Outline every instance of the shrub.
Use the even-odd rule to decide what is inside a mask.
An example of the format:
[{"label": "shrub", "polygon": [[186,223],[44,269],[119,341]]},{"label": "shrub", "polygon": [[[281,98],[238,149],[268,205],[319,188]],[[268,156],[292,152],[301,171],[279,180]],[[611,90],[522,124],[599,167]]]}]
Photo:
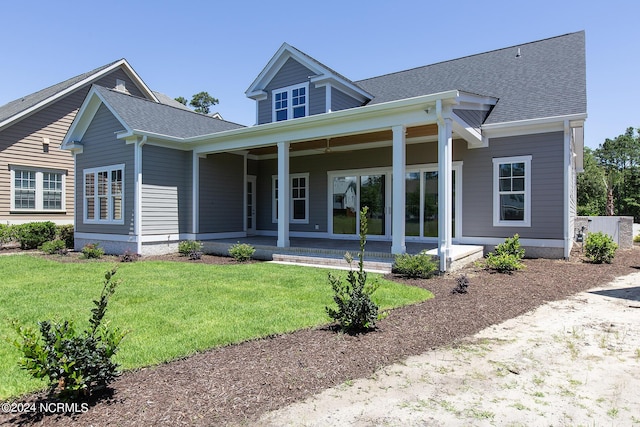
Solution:
[{"label": "shrub", "polygon": [[519,240],[519,235],[515,234],[512,238],[507,238],[504,242],[500,244],[495,247],[495,254],[498,255],[506,255],[506,254],[515,256],[519,260],[523,258],[525,254],[525,250],[521,248]]},{"label": "shrub", "polygon": [[201,251],[202,247],[202,243],[198,241],[189,240],[179,242],[178,249],[179,254],[183,256],[190,256],[191,253]]},{"label": "shrub", "polygon": [[228,252],[236,261],[240,262],[244,262],[250,260],[255,252],[255,248],[250,244],[242,243],[238,243],[233,245],[229,248]]},{"label": "shrub", "polygon": [[190,260],[199,260],[202,258],[203,254],[203,252],[201,251],[193,251],[188,254],[189,261]]},{"label": "shrub", "polygon": [[616,250],[618,249],[618,245],[613,240],[610,236],[601,232],[595,233],[588,233],[585,244],[585,254],[590,261],[598,264],[603,263],[611,263],[615,255]]},{"label": "shrub", "polygon": [[99,247],[98,243],[89,243],[91,244],[87,244],[82,248],[82,252],[85,258],[90,259],[97,259],[101,258],[104,254],[104,250],[103,249]]},{"label": "shrub", "polygon": [[127,249],[121,256],[120,254],[119,261],[122,262],[134,262],[138,260],[140,256],[140,255]]},{"label": "shrub", "polygon": [[[337,306],[337,310],[329,307],[325,307],[327,314],[338,323],[343,332],[352,333],[374,329],[376,322],[379,318],[379,306],[371,300],[371,296],[377,289],[379,285],[376,281],[367,283],[367,273],[363,270],[367,228],[367,220],[366,215],[369,208],[365,206],[360,213],[360,245],[358,269],[355,273],[352,268],[347,275],[347,284],[343,283],[340,277],[328,273],[328,279],[334,294],[333,299]],[[347,253],[345,258],[351,266],[352,257]]]},{"label": "shrub", "polygon": [[486,261],[486,265],[487,267],[500,273],[510,273],[514,271],[522,269],[524,266],[516,255],[510,254],[500,254],[488,253]]},{"label": "shrub", "polygon": [[638,235],[636,235],[633,240],[636,243],[640,243],[640,234]]},{"label": "shrub", "polygon": [[15,238],[20,244],[21,249],[36,249],[44,243],[55,239],[56,235],[56,226],[53,222],[47,221],[45,222],[34,222],[18,225],[15,230]]},{"label": "shrub", "polygon": [[410,278],[428,278],[437,272],[439,267],[437,262],[434,257],[423,252],[415,255],[405,254],[396,255],[392,269],[392,273],[398,274]]},{"label": "shrub", "polygon": [[68,253],[66,245],[64,241],[57,239],[51,241],[43,243],[40,249],[46,254],[52,255],[54,254],[65,255]]},{"label": "shrub", "polygon": [[68,224],[66,225],[60,225],[56,227],[56,234],[57,238],[65,242],[66,247],[70,249],[74,249],[74,229],[73,225]]},{"label": "shrub", "polygon": [[10,242],[15,239],[14,238],[14,233],[15,229],[14,226],[12,226],[4,224],[0,224],[0,246]]},{"label": "shrub", "polygon": [[118,282],[111,280],[116,273],[116,268],[106,272],[103,289],[99,300],[93,300],[96,307],[91,310],[92,314],[89,320],[89,327],[79,333],[71,321],[58,322],[46,321],[39,322],[39,335],[33,328],[20,326],[15,320],[12,325],[20,337],[13,344],[21,351],[23,356],[19,362],[20,367],[28,371],[35,378],[47,378],[49,383],[49,393],[64,399],[74,400],[83,396],[87,396],[100,389],[104,388],[119,374],[117,365],[112,359],[126,333],[103,322],[109,299],[115,291]]},{"label": "shrub", "polygon": [[453,294],[460,293],[460,294],[467,293],[469,284],[469,280],[466,275],[463,274],[456,278],[456,281],[457,285],[452,291]]}]

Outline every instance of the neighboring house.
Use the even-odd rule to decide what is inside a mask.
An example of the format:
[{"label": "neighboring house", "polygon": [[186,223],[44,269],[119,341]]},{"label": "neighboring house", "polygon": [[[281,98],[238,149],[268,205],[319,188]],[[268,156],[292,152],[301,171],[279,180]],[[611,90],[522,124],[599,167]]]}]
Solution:
[{"label": "neighboring house", "polygon": [[287,248],[292,236],[357,240],[359,208],[369,206],[369,238],[390,241],[392,253],[405,253],[407,240],[437,243],[444,271],[454,243],[492,246],[517,233],[531,256],[568,257],[574,234],[576,170],[580,170],[586,109],[585,32],[578,32],[358,81],[350,80],[285,42],[245,93],[256,102],[256,126],[246,127],[158,104],[94,84],[64,141],[64,147],[76,154],[76,246],[98,241],[113,254],[129,249],[143,254],[173,250],[180,239],[240,238],[253,234],[277,237],[277,246]]},{"label": "neighboring house", "polygon": [[74,187],[73,156],[67,151],[60,150],[61,143],[92,84],[97,84],[154,101],[176,106],[177,102],[149,89],[126,61],[122,59],[10,102],[0,107],[0,222],[10,224],[38,221],[51,221],[61,224],[72,224],[74,219],[73,191]]}]

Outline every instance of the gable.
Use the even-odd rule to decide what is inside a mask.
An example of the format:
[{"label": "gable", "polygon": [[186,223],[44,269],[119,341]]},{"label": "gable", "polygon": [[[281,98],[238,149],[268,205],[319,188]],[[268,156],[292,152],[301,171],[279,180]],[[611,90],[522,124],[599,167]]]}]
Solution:
[{"label": "gable", "polygon": [[264,89],[266,91],[270,91],[274,89],[281,88],[301,83],[308,82],[310,77],[315,75],[314,71],[313,71],[301,64],[293,58],[289,58],[280,68]]}]

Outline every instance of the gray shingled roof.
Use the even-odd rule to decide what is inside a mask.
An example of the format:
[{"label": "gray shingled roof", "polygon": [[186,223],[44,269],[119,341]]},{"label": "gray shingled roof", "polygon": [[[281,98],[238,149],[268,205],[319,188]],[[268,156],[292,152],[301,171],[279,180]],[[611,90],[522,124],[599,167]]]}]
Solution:
[{"label": "gray shingled roof", "polygon": [[178,138],[187,138],[215,133],[245,127],[238,124],[218,119],[202,114],[187,110],[158,103],[99,86],[93,85],[124,122],[133,130],[146,132]]},{"label": "gray shingled roof", "polygon": [[118,60],[102,66],[88,72],[79,75],[36,92],[14,100],[0,107],[0,122],[20,113],[49,98],[71,87],[77,83],[115,64]]},{"label": "gray shingled roof", "polygon": [[169,96],[160,92],[154,91],[152,91],[160,103],[178,108],[191,111],[186,105],[182,104],[174,99],[169,97]]},{"label": "gray shingled roof", "polygon": [[[484,123],[495,123],[564,115],[586,113],[585,33],[582,31],[510,47],[354,82],[375,97],[369,104],[380,103],[451,90],[459,90],[500,99]],[[521,56],[516,57],[519,47]]]}]

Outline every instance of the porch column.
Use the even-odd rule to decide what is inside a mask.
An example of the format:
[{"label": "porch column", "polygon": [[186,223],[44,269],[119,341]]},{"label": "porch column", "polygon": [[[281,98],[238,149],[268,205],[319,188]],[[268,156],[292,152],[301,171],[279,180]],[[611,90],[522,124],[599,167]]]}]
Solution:
[{"label": "porch column", "polygon": [[290,202],[289,163],[289,142],[277,142],[278,152],[278,184],[277,188],[278,192],[278,232],[277,247],[290,247],[289,232],[289,206]]},{"label": "porch column", "polygon": [[447,263],[450,257],[452,234],[452,229],[451,225],[452,221],[452,119],[449,117],[443,117],[441,102],[439,99],[436,105],[437,112],[438,132],[438,254],[440,258],[440,271],[447,271]]},{"label": "porch column", "polygon": [[392,151],[392,243],[391,252],[394,254],[401,254],[406,252],[405,233],[405,190],[406,158],[406,149],[405,126],[394,126],[392,129],[393,134]]},{"label": "porch column", "polygon": [[143,176],[142,148],[148,139],[145,135],[141,140],[136,140],[134,144],[134,179],[135,183],[134,198],[134,210],[135,214],[134,223],[134,234],[136,237],[136,254],[142,254],[142,240],[143,236],[142,229],[142,222],[143,218],[142,211],[142,174]]}]

